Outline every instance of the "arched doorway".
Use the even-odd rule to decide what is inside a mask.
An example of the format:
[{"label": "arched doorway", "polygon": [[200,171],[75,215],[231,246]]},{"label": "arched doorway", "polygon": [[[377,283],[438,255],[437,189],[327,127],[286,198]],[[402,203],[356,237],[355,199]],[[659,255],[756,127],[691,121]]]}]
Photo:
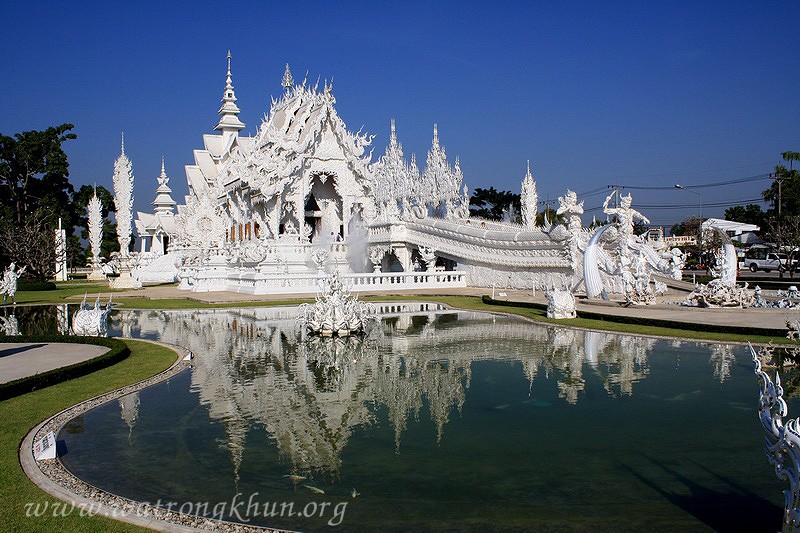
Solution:
[{"label": "arched doorway", "polygon": [[343,206],[342,199],[335,187],[335,174],[328,172],[320,172],[313,175],[311,179],[309,193],[306,198],[305,211],[305,220],[307,225],[312,228],[311,241],[322,238],[332,241],[341,240],[344,236]]}]

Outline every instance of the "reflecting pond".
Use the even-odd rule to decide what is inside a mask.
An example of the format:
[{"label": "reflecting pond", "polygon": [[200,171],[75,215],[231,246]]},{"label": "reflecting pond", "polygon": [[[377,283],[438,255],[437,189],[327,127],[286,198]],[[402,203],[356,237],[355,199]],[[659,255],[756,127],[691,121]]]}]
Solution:
[{"label": "reflecting pond", "polygon": [[[307,338],[294,319],[292,308],[173,311],[118,311],[113,333],[186,345],[196,356],[191,369],[163,383],[92,410],[66,425],[59,436],[66,444],[65,465],[79,477],[107,491],[150,503],[208,503],[200,512],[212,516],[216,505],[230,519],[308,531],[625,531],[780,530],[783,484],[774,477],[763,453],[763,436],[756,416],[757,384],[746,347],[653,339],[537,325],[507,316],[409,306],[387,307],[382,320],[366,338],[334,339]],[[293,504],[294,517],[280,511],[281,504]]]}]

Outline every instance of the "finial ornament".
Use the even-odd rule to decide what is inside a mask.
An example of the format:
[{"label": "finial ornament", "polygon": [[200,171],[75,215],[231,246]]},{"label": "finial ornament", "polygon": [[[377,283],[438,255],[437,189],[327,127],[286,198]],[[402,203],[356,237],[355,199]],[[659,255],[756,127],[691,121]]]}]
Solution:
[{"label": "finial ornament", "polygon": [[437,147],[439,146],[438,129],[438,124],[434,122],[433,133],[433,145]]},{"label": "finial ornament", "polygon": [[291,73],[290,68],[288,63],[286,63],[285,71],[282,80],[282,86],[287,93],[294,85],[294,81]]},{"label": "finial ornament", "polygon": [[123,155],[125,154],[124,137],[124,132],[122,132],[121,135],[121,154]]},{"label": "finial ornament", "polygon": [[232,81],[231,64],[232,55],[229,49],[227,56],[227,64],[226,83],[222,100],[222,105],[218,112],[220,116],[219,122],[214,130],[225,132],[238,132],[246,126],[239,120],[238,115],[240,111],[236,104],[237,99],[235,95],[234,88]]},{"label": "finial ornament", "polygon": [[165,157],[163,154],[162,157],[161,172],[157,180],[160,185],[164,185],[167,183],[169,179],[166,174],[165,169]]}]

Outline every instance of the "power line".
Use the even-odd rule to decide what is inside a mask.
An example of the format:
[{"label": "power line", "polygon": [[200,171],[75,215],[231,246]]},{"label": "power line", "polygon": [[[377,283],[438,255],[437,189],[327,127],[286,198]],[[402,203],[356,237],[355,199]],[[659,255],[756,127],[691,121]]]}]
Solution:
[{"label": "power line", "polygon": [[[741,178],[705,184],[693,185],[683,185],[683,188],[688,189],[695,189],[716,187],[761,180],[770,179],[771,174],[767,173]],[[670,190],[675,188],[674,185],[668,186],[647,186],[625,185],[609,185],[608,188],[615,188],[635,190]]]},{"label": "power line", "polygon": [[[707,203],[703,203],[703,207],[729,207],[739,205],[743,205],[751,203],[763,202],[763,198],[757,198],[753,199],[748,199],[723,201]],[[637,204],[636,207],[639,208],[652,210],[667,209],[690,209],[697,208],[697,204]],[[585,209],[585,213],[602,210],[602,206],[599,206]]]}]

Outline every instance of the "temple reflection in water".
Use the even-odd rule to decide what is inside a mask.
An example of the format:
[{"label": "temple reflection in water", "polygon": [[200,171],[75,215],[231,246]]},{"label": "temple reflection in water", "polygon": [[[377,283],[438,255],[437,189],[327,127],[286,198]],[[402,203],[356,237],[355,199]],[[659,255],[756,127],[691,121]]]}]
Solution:
[{"label": "temple reflection in water", "polygon": [[[189,348],[195,355],[191,378],[192,390],[209,410],[210,417],[224,425],[229,449],[237,476],[248,431],[254,426],[264,427],[291,472],[337,473],[340,467],[342,452],[356,427],[374,423],[376,409],[385,408],[394,431],[396,448],[399,453],[403,433],[426,405],[437,430],[434,439],[441,440],[450,416],[462,409],[470,383],[472,362],[483,360],[519,362],[535,398],[534,381],[539,374],[556,380],[560,397],[570,404],[578,403],[585,386],[584,372],[595,373],[611,397],[632,395],[635,383],[648,375],[648,355],[657,340],[653,339],[537,325],[510,317],[443,309],[437,304],[380,304],[381,323],[366,337],[334,338],[309,337],[295,318],[296,308],[257,308],[228,310],[151,311],[123,312],[118,318],[125,336],[152,337]],[[131,426],[137,418],[138,398],[121,404],[123,418]]]}]

